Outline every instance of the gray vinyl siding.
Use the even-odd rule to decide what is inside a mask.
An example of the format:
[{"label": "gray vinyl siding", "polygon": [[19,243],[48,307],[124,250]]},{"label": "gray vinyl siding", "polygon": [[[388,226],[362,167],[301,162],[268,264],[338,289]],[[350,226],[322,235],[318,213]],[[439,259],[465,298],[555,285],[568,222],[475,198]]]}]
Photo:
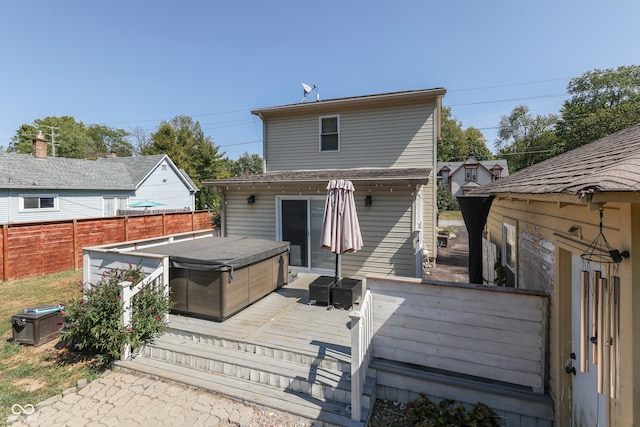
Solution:
[{"label": "gray vinyl siding", "polygon": [[[342,272],[345,277],[364,277],[367,273],[390,274],[411,277],[415,277],[415,259],[412,238],[412,205],[415,195],[406,187],[395,187],[393,193],[388,186],[382,189],[371,189],[370,193],[368,186],[356,187],[355,200],[363,241],[363,248],[358,252],[344,254],[342,258]],[[225,191],[225,214],[226,222],[223,236],[246,236],[274,240],[276,235],[276,196],[325,196],[326,192],[324,185],[311,184],[265,189],[243,189],[231,188]],[[371,194],[374,202],[371,207],[364,207],[364,197]],[[255,197],[255,203],[249,206],[246,199],[252,193]]]},{"label": "gray vinyl siding", "polygon": [[167,169],[163,171],[160,164],[150,173],[140,185],[134,196],[132,196],[130,203],[147,200],[162,203],[157,209],[185,209],[193,210],[194,206],[194,198],[189,189],[176,170],[171,165],[167,164]]},{"label": "gray vinyl siding", "polygon": [[[277,193],[275,190],[262,192],[245,190],[228,190],[226,194],[225,216],[226,220],[225,229],[221,232],[228,237],[245,236],[270,240],[274,240],[276,236],[275,206],[275,197]],[[247,204],[247,197],[253,194],[256,202],[252,205]]]},{"label": "gray vinyl siding", "polygon": [[435,104],[399,106],[352,111],[334,112],[340,115],[340,152],[319,152],[319,115],[295,116],[288,118],[270,118],[265,125],[266,143],[265,159],[268,171],[305,170],[375,167],[435,167],[434,151],[435,137]]},{"label": "gray vinyl siding", "polygon": [[[86,191],[64,190],[38,190],[34,191],[20,190],[11,190],[11,196],[6,198],[9,202],[9,208],[11,211],[8,217],[3,217],[9,222],[32,222],[84,218],[102,217],[103,209],[103,199],[102,194],[96,195],[95,192]],[[53,196],[57,197],[58,208],[54,210],[26,210],[20,211],[20,198],[26,196]],[[128,196],[128,192],[109,192],[110,195],[120,195],[124,197]]]}]

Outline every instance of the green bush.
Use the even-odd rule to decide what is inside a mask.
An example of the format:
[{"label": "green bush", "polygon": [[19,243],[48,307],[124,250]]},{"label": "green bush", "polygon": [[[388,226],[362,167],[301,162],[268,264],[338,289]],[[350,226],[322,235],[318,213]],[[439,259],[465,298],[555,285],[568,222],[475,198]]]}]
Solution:
[{"label": "green bush", "polygon": [[467,412],[463,404],[456,404],[455,400],[448,399],[444,399],[438,403],[434,403],[424,395],[419,398],[407,404],[406,419],[417,427],[497,427],[497,416],[495,412],[485,405],[481,403],[477,403],[471,410]]},{"label": "green bush", "polygon": [[130,281],[133,287],[139,283],[144,277],[141,267],[129,265],[127,269],[113,269],[105,272],[100,282],[84,289],[83,298],[65,307],[65,325],[61,335],[64,342],[72,349],[97,355],[105,365],[109,366],[120,357],[123,345],[126,343],[135,348],[143,344],[165,328],[165,317],[170,307],[169,297],[163,289],[156,289],[147,284],[132,298],[132,325],[123,325],[121,319],[122,307],[119,282]]},{"label": "green bush", "polygon": [[439,211],[442,212],[452,210],[459,210],[459,205],[457,200],[452,194],[446,185],[439,184],[437,188],[437,206]]}]

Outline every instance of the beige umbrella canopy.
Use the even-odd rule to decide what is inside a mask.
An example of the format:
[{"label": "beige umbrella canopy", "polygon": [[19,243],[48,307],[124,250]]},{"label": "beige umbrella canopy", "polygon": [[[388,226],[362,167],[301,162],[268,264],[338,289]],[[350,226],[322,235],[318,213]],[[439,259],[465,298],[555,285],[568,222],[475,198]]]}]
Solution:
[{"label": "beige umbrella canopy", "polygon": [[348,252],[354,252],[360,250],[363,244],[356,209],[354,197],[354,187],[351,181],[345,180],[330,180],[327,186],[327,194],[321,234],[321,248],[330,250],[336,254],[336,260],[335,279],[338,280],[338,256]]}]

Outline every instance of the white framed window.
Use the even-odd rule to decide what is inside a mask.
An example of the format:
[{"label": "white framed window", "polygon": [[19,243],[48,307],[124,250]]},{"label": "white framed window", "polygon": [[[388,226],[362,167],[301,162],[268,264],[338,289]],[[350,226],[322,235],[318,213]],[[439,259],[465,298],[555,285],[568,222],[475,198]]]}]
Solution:
[{"label": "white framed window", "polygon": [[335,115],[333,116],[324,116],[319,118],[319,129],[320,133],[319,144],[319,152],[333,152],[340,151],[340,115]]},{"label": "white framed window", "polygon": [[126,210],[128,206],[128,197],[110,196],[103,196],[103,216],[114,216],[118,214],[118,210]]},{"label": "white framed window", "polygon": [[517,287],[517,230],[515,222],[511,223],[503,223],[502,250],[502,264],[507,272],[507,286]]},{"label": "white framed window", "polygon": [[470,168],[465,168],[465,181],[468,182],[477,182],[477,167],[474,167]]},{"label": "white framed window", "polygon": [[21,212],[28,211],[55,211],[59,210],[58,196],[54,194],[31,194],[27,195],[20,195],[20,204],[19,209]]}]

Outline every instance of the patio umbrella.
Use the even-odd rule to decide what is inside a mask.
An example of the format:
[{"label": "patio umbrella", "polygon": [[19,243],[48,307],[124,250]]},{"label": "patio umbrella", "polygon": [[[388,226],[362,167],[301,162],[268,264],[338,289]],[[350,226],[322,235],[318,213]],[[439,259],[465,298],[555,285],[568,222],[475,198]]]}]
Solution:
[{"label": "patio umbrella", "polygon": [[129,205],[129,207],[140,208],[144,208],[155,207],[163,205],[163,203],[156,202],[152,201],[144,200],[145,201],[136,202]]},{"label": "patio umbrella", "polygon": [[339,256],[348,252],[354,252],[360,250],[363,244],[353,195],[354,187],[351,181],[345,180],[330,180],[327,186],[327,194],[321,234],[321,248],[330,250],[336,254],[335,281],[339,280],[338,268]]}]

